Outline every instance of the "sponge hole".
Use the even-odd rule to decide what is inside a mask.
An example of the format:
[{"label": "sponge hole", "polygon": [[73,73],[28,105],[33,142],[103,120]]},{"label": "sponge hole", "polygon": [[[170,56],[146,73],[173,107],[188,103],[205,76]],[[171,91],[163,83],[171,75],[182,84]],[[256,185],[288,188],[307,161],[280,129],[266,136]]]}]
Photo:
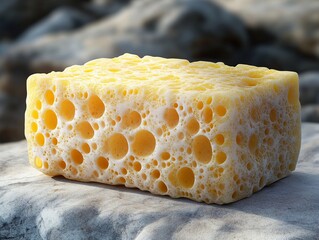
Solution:
[{"label": "sponge hole", "polygon": [[58,162],[59,169],[60,168],[61,169],[65,169],[66,168],[66,164],[65,161],[61,160]]},{"label": "sponge hole", "polygon": [[179,170],[177,173],[177,178],[179,183],[181,187],[186,188],[192,188],[194,184],[195,178],[194,173],[192,169],[188,167],[184,167],[180,169]]},{"label": "sponge hole", "polygon": [[259,121],[260,117],[260,115],[258,109],[255,107],[253,107],[250,111],[250,115],[254,122],[255,120],[255,122]]},{"label": "sponge hole", "polygon": [[237,145],[242,146],[244,141],[244,137],[242,133],[240,132],[239,132],[236,137],[236,141]]},{"label": "sponge hole", "polygon": [[155,178],[153,179],[158,179],[160,176],[161,175],[159,170],[156,169],[151,172],[151,177]]},{"label": "sponge hole", "polygon": [[200,101],[197,103],[197,107],[200,111],[202,109],[204,105],[202,101]]},{"label": "sponge hole", "polygon": [[73,103],[69,100],[64,100],[60,105],[59,110],[60,116],[66,120],[70,121],[71,120],[74,118],[75,112],[75,107]]},{"label": "sponge hole", "polygon": [[133,163],[133,169],[138,172],[140,171],[142,167],[140,162],[137,161]]},{"label": "sponge hole", "polygon": [[273,122],[276,121],[277,117],[276,110],[275,109],[271,109],[269,116],[271,121]]},{"label": "sponge hole", "polygon": [[90,149],[91,151],[89,144],[85,143],[84,144],[83,142],[82,147],[83,152],[88,154],[89,152],[90,154]]},{"label": "sponge hole", "polygon": [[199,130],[199,128],[200,126],[198,122],[195,118],[191,118],[188,122],[186,126],[187,132],[192,135],[196,134]]},{"label": "sponge hole", "polygon": [[215,110],[216,114],[222,117],[223,116],[225,116],[227,112],[227,110],[224,106],[220,105],[218,105]]},{"label": "sponge hole", "polygon": [[37,157],[35,157],[34,163],[37,168],[42,168],[43,163],[41,158]]},{"label": "sponge hole", "polygon": [[45,93],[45,102],[46,100],[47,104],[52,105],[54,102],[54,95],[52,91],[51,90],[47,90]]},{"label": "sponge hole", "polygon": [[36,133],[35,139],[37,143],[39,146],[43,146],[45,142],[45,139],[43,134],[39,133],[37,135]]},{"label": "sponge hole", "polygon": [[94,135],[94,130],[89,122],[85,121],[78,123],[76,128],[78,132],[83,138],[87,139],[91,139]]},{"label": "sponge hole", "polygon": [[201,135],[196,137],[195,137],[192,143],[192,148],[196,158],[199,162],[203,163],[207,163],[211,160],[212,156],[212,149],[211,144],[209,140],[206,136]]},{"label": "sponge hole", "polygon": [[156,145],[156,140],[153,134],[150,132],[146,130],[141,130],[137,132],[134,138],[132,145],[132,149],[135,154],[139,156],[147,156],[153,153],[154,150]]},{"label": "sponge hole", "polygon": [[139,127],[141,123],[141,115],[136,111],[132,111],[127,113],[126,113],[123,118],[123,123],[122,123],[124,127],[125,127],[134,128],[132,129]]},{"label": "sponge hole", "polygon": [[168,152],[163,152],[161,155],[161,159],[164,160],[168,160],[170,157],[170,153]]},{"label": "sponge hole", "polygon": [[179,120],[179,116],[177,112],[174,108],[169,108],[165,110],[164,114],[164,118],[167,123],[167,125],[171,128],[175,127],[178,124]]},{"label": "sponge hole", "polygon": [[38,128],[38,127],[37,123],[33,122],[31,124],[31,131],[33,132],[37,132]]},{"label": "sponge hole", "polygon": [[42,102],[39,100],[37,100],[35,104],[36,107],[39,111],[42,107]]},{"label": "sponge hole", "polygon": [[78,165],[83,163],[83,157],[82,153],[75,149],[72,149],[71,151],[71,155],[70,153],[72,161],[76,164],[78,164]]},{"label": "sponge hole", "polygon": [[46,110],[43,115],[43,117],[44,123],[47,128],[51,130],[55,129],[57,125],[57,118],[56,113],[51,110]]},{"label": "sponge hole", "polygon": [[217,151],[216,157],[216,161],[218,164],[222,164],[226,161],[227,157],[227,155],[222,151],[218,152]]},{"label": "sponge hole", "polygon": [[95,118],[99,118],[103,115],[105,110],[105,106],[101,99],[97,96],[96,95],[92,95],[89,99],[88,102],[88,106],[90,114]]},{"label": "sponge hole", "polygon": [[256,135],[254,134],[252,134],[249,139],[249,143],[248,144],[249,148],[252,153],[256,150],[258,143],[258,139]]},{"label": "sponge hole", "polygon": [[215,137],[215,142],[219,145],[220,145],[224,144],[225,138],[224,140],[224,135],[222,134],[217,134]]},{"label": "sponge hole", "polygon": [[109,164],[108,158],[107,160],[105,157],[98,157],[96,161],[97,166],[101,169],[104,170],[108,168]]},{"label": "sponge hole", "polygon": [[105,151],[111,154],[114,159],[120,159],[124,157],[128,152],[128,143],[126,139],[123,135],[119,133],[115,133],[107,139],[104,146]]},{"label": "sponge hole", "polygon": [[163,181],[159,181],[158,184],[158,188],[161,193],[166,193],[168,190],[166,185]]},{"label": "sponge hole", "polygon": [[205,123],[210,123],[212,121],[213,113],[211,108],[207,107],[203,110],[202,115],[203,119]]},{"label": "sponge hole", "polygon": [[32,111],[31,115],[34,119],[38,119],[39,117],[38,111],[34,110],[35,111]]}]

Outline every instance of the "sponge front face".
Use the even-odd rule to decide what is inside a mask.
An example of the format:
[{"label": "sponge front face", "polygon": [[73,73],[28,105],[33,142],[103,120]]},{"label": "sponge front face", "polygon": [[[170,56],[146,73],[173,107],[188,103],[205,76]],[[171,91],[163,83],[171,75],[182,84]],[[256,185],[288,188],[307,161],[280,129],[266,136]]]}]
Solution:
[{"label": "sponge front face", "polygon": [[173,197],[184,197],[199,201],[222,204],[232,202],[248,196],[273,182],[286,176],[295,169],[300,147],[300,111],[298,81],[297,74],[244,65],[229,67],[221,63],[197,62],[190,63],[186,60],[149,57],[140,58],[134,55],[126,54],[117,58],[109,59],[99,59],[89,62],[82,66],[73,66],[62,72],[53,72],[49,74],[34,74],[27,79],[27,105],[25,127],[25,134],[28,142],[29,158],[31,165],[48,175],[62,175],[67,178],[83,181],[91,181],[109,184],[119,184]]}]

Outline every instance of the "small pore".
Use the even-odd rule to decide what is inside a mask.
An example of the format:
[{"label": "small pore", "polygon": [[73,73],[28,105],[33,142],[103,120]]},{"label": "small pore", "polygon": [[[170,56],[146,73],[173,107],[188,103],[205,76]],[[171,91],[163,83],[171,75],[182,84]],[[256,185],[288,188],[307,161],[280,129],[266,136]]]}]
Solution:
[{"label": "small pore", "polygon": [[42,106],[42,104],[40,100],[37,100],[35,105],[38,110],[41,110]]},{"label": "small pore", "polygon": [[252,170],[252,164],[248,162],[246,165],[246,167],[248,171]]},{"label": "small pore", "polygon": [[258,143],[258,139],[256,135],[254,134],[252,134],[249,139],[249,141],[248,145],[251,152],[254,152],[256,150]]},{"label": "small pore", "polygon": [[163,152],[161,155],[161,159],[164,160],[168,160],[170,157],[170,153],[168,152]]},{"label": "small pore", "polygon": [[33,132],[37,132],[38,128],[38,127],[37,123],[33,122],[31,124],[31,131]]},{"label": "small pore", "polygon": [[239,132],[236,137],[236,141],[237,145],[242,146],[243,145],[244,137],[242,133],[240,132]]},{"label": "small pore", "polygon": [[43,163],[41,158],[37,157],[36,157],[34,161],[35,166],[38,168],[42,168]]},{"label": "small pore", "polygon": [[142,167],[140,162],[136,161],[133,163],[133,169],[138,172],[140,171]]},{"label": "small pore", "polygon": [[34,119],[38,119],[39,117],[38,111],[34,110],[34,112],[33,110],[31,115]]},{"label": "small pore", "polygon": [[160,176],[161,175],[159,170],[156,169],[151,172],[151,177],[155,178],[153,179],[158,179]]},{"label": "small pore", "polygon": [[57,138],[53,137],[55,138],[52,138],[52,143],[53,145],[57,145],[58,143],[58,142]]},{"label": "small pore", "polygon": [[197,103],[197,107],[200,111],[202,109],[204,105],[202,101],[200,101]]},{"label": "small pore", "polygon": [[273,122],[276,121],[277,117],[276,110],[275,109],[271,109],[269,116],[271,121]]}]

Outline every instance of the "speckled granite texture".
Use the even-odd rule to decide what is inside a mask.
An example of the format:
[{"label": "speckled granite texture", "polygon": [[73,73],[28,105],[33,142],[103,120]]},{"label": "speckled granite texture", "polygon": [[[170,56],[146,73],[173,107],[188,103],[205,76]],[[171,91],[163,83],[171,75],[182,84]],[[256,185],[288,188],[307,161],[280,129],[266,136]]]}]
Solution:
[{"label": "speckled granite texture", "polygon": [[303,124],[303,134],[302,149],[296,171],[290,176],[265,188],[251,197],[232,204],[222,206],[199,203],[184,199],[172,199],[168,197],[155,196],[139,190],[93,183],[83,183],[67,180],[61,177],[50,178],[29,166],[25,141],[15,143],[0,145],[0,239],[132,239],[224,239],[319,239],[319,124]]}]

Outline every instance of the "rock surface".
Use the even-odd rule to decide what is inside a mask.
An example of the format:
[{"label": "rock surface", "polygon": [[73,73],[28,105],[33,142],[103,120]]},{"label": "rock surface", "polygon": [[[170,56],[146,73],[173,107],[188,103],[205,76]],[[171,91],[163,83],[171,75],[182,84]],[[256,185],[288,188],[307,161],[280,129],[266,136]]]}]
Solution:
[{"label": "rock surface", "polygon": [[311,71],[313,72],[308,72],[300,74],[299,78],[300,78],[299,82],[300,90],[300,101],[302,105],[309,104],[319,104],[319,71]]},{"label": "rock surface", "polygon": [[265,188],[251,197],[232,204],[222,206],[199,203],[184,199],[172,199],[168,197],[155,196],[139,190],[93,183],[83,183],[67,180],[61,177],[49,178],[28,165],[26,141],[0,145],[0,239],[175,239],[305,239],[316,239],[319,235],[319,124],[303,124],[303,132],[302,149],[296,171],[290,176]]},{"label": "rock surface", "polygon": [[0,8],[0,14],[1,18],[0,25],[0,38],[10,38],[14,37],[18,35],[22,32],[29,26],[37,21],[56,8],[60,6],[75,6],[81,3],[87,2],[89,0],[48,0],[44,1],[40,0],[11,0],[7,1],[1,1]]},{"label": "rock surface", "polygon": [[52,34],[65,32],[73,30],[82,26],[86,24],[92,20],[90,16],[75,9],[68,7],[61,7],[52,12],[51,14],[25,31],[17,40],[19,43],[26,42],[31,42],[44,36]]},{"label": "rock surface", "polygon": [[319,122],[319,105],[313,104],[309,105],[307,105],[302,108],[301,114],[302,118],[301,118],[303,122]]},{"label": "rock surface", "polygon": [[319,57],[319,1],[317,0],[298,1],[286,0],[270,0],[266,1],[262,0],[230,0],[226,1],[222,0],[210,0],[214,2],[217,2],[227,9],[241,17],[247,25],[250,28],[266,30],[276,36],[280,42],[286,45],[295,47],[299,50],[307,54]]}]

